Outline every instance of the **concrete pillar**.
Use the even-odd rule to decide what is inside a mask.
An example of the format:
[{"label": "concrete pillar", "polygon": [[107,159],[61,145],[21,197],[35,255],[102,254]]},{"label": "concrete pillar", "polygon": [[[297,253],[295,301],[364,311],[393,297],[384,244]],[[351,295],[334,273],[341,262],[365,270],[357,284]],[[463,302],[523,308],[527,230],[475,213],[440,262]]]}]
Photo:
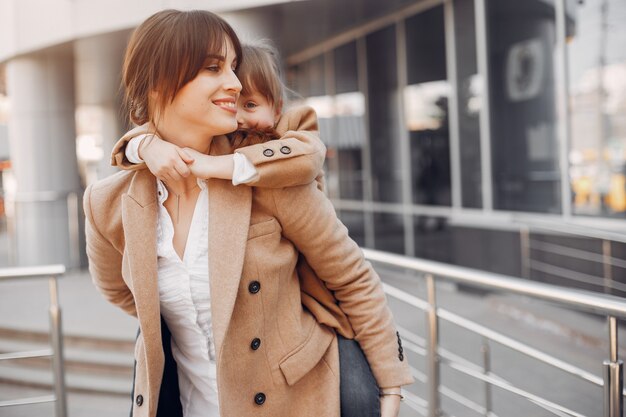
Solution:
[{"label": "concrete pillar", "polygon": [[103,156],[96,166],[86,167],[91,172],[95,170],[95,175],[88,175],[89,179],[98,178],[103,178],[114,173],[118,170],[110,165],[110,153],[114,144],[126,130],[126,118],[121,113],[121,92],[120,88],[123,57],[130,31],[121,31],[77,40],[74,42],[76,81],[77,91],[76,90],[77,106],[89,106],[91,116],[88,126],[82,126],[79,119],[79,128],[85,129],[78,134],[89,134],[95,136],[98,144],[101,148]]},{"label": "concrete pillar", "polygon": [[77,165],[75,139],[74,60],[71,46],[66,45],[11,59],[7,67],[7,88],[11,103],[11,114],[9,118],[9,139],[12,165],[17,189],[12,199],[15,205],[14,222],[16,263],[21,266],[62,263],[69,267],[76,267],[80,262],[81,242],[80,212],[81,190]]}]

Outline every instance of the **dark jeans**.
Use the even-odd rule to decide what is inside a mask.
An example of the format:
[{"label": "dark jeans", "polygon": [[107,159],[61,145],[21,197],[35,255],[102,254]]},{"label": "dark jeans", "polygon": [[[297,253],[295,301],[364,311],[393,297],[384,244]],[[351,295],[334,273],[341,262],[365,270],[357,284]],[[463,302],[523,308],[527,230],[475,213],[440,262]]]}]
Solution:
[{"label": "dark jeans", "polygon": [[[157,417],[183,417],[182,406],[180,400],[180,394],[178,381],[177,366],[172,354],[171,345],[171,334],[163,318],[161,318],[161,326],[162,342],[164,354],[164,368],[162,382],[160,389],[158,406],[157,411]],[[136,399],[132,398],[133,403],[131,405],[130,417],[133,417],[133,405]],[[131,397],[134,393],[135,375],[133,377],[133,387],[131,393]],[[148,406],[145,402],[143,406]]]},{"label": "dark jeans", "polygon": [[346,339],[340,335],[337,335],[338,339],[340,366],[340,387],[341,417],[380,417],[380,408],[379,389],[366,358],[360,346],[356,340]]}]

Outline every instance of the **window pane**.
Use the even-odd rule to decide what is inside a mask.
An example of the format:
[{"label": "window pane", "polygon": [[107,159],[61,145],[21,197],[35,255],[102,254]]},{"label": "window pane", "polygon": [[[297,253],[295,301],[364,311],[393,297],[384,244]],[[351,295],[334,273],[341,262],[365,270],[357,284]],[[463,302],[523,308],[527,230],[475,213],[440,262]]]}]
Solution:
[{"label": "window pane", "polygon": [[406,19],[406,43],[408,84],[404,92],[405,112],[410,141],[412,185],[414,203],[432,205],[451,205],[451,184],[449,151],[448,104],[449,86],[446,72],[445,39],[443,13],[443,6],[438,6],[427,11]]},{"label": "window pane", "polygon": [[342,210],[337,213],[341,221],[348,229],[349,235],[359,246],[363,247],[365,244],[365,228],[364,213],[359,211]]},{"label": "window pane", "polygon": [[403,217],[397,214],[383,213],[374,213],[375,249],[401,254],[405,254],[404,241],[404,230]]},{"label": "window pane", "polygon": [[568,20],[571,24],[568,48],[569,86],[571,118],[570,178],[573,195],[573,212],[579,214],[622,218],[626,217],[626,50],[626,28],[624,24],[626,17],[626,3],[622,0],[589,0],[582,3],[576,1],[568,11]]},{"label": "window pane", "polygon": [[372,186],[373,201],[394,202],[401,202],[401,181],[399,133],[398,85],[397,80],[395,28],[390,26],[366,36],[367,61],[369,121]]},{"label": "window pane", "polygon": [[488,0],[487,5],[489,78],[491,106],[490,110],[493,176],[494,186],[494,208],[508,210],[558,213],[561,209],[560,192],[560,178],[556,130],[555,57],[555,25],[554,0],[534,1],[504,0]]},{"label": "window pane", "polygon": [[457,70],[457,88],[460,146],[462,207],[477,208],[482,208],[481,165],[479,115],[481,101],[479,79],[477,75],[476,38],[475,27],[474,0],[454,0],[454,16]]},{"label": "window pane", "polygon": [[335,90],[336,95],[334,99],[334,137],[332,142],[338,158],[339,194],[341,199],[363,199],[363,185],[362,152],[366,137],[365,114],[365,97],[359,90],[359,72],[357,62],[356,42],[352,42],[338,48],[333,52],[334,64]]}]

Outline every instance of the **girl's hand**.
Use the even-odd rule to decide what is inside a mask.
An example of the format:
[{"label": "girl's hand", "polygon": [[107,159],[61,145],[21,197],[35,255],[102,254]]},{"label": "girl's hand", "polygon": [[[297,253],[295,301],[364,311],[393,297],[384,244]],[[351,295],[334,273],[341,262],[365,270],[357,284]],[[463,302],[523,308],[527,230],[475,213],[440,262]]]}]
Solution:
[{"label": "girl's hand", "polygon": [[381,417],[397,417],[399,413],[400,409],[400,397],[396,395],[385,395],[380,397]]},{"label": "girl's hand", "polygon": [[212,158],[216,158],[213,156],[207,155],[197,151],[191,148],[186,147],[181,149],[188,154],[194,161],[188,165],[190,171],[195,177],[203,179],[208,179],[214,177],[214,176],[211,170],[212,168]]},{"label": "girl's hand", "polygon": [[156,177],[165,182],[172,181],[179,181],[188,176],[191,172],[187,165],[193,163],[194,159],[188,152],[173,144],[163,140],[156,136],[149,136],[142,141],[139,147],[139,155],[145,162],[148,168]]}]

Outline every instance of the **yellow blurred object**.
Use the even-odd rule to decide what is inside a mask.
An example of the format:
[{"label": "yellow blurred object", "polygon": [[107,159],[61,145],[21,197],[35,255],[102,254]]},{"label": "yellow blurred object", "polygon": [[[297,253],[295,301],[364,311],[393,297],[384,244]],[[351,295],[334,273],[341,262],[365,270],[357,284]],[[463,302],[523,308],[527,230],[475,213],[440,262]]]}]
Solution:
[{"label": "yellow blurred object", "polygon": [[608,194],[605,198],[606,205],[616,212],[622,212],[626,211],[626,176],[623,174],[615,174],[611,176],[611,180]]}]

